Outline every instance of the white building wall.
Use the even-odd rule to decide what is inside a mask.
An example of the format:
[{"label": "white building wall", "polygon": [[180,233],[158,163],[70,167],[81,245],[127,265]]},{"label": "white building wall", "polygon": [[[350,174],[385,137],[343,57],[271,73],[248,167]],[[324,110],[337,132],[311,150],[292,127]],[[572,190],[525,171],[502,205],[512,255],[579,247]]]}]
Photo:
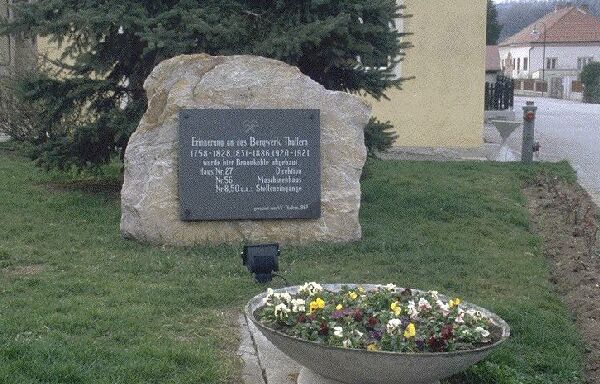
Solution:
[{"label": "white building wall", "polygon": [[[556,70],[577,70],[578,58],[583,57],[593,57],[595,61],[600,61],[600,43],[596,46],[554,46],[550,45],[546,46],[545,58],[557,58]],[[543,47],[537,46],[532,49],[532,58],[534,58],[535,67],[535,71],[543,69]]]},{"label": "white building wall", "polygon": [[[561,73],[573,75],[578,71],[578,58],[587,57],[593,57],[594,61],[600,61],[600,44],[594,46],[590,45],[559,46],[548,44],[546,48],[545,58],[557,58],[556,70],[546,70],[547,75],[560,75]],[[513,78],[541,78],[540,72],[545,65],[543,47],[537,45],[533,47],[500,47],[500,52],[501,62],[508,59],[509,54],[515,59],[521,59],[521,69],[519,72],[515,67],[511,74]],[[527,57],[529,62],[527,71],[523,71],[523,58]]]},{"label": "white building wall", "polygon": [[[504,63],[505,67],[509,67],[507,62],[509,55],[516,61],[518,58],[520,61],[520,70],[517,70],[516,63],[513,69],[512,73],[504,73],[511,75],[512,78],[530,78],[530,51],[531,47],[501,47],[499,48],[501,64]],[[523,70],[523,64],[526,57],[528,62],[527,70]]]}]

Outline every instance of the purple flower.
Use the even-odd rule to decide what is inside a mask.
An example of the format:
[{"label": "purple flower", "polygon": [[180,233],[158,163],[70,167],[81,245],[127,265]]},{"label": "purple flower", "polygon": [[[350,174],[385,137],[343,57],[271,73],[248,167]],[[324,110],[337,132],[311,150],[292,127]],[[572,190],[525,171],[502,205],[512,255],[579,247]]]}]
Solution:
[{"label": "purple flower", "polygon": [[363,314],[361,310],[360,309],[356,309],[353,314],[354,320],[357,322],[361,322],[363,319]]},{"label": "purple flower", "polygon": [[446,324],[441,330],[441,338],[445,340],[447,340],[453,338],[454,334],[453,333],[453,326],[450,324]]},{"label": "purple flower", "polygon": [[416,339],[415,342],[416,346],[418,350],[423,351],[425,347],[425,344],[424,340],[420,339]]},{"label": "purple flower", "polygon": [[327,323],[323,321],[320,325],[320,330],[319,328],[318,334],[321,336],[327,336],[329,332],[329,328]]},{"label": "purple flower", "polygon": [[346,316],[344,312],[345,311],[339,310],[335,310],[337,311],[332,312],[331,317],[333,319],[340,319]]},{"label": "purple flower", "polygon": [[370,316],[368,319],[368,326],[371,327],[375,327],[379,322],[379,320],[375,317],[374,316]]},{"label": "purple flower", "polygon": [[406,316],[404,316],[400,318],[403,329],[404,328],[406,328],[411,322],[410,318]]},{"label": "purple flower", "polygon": [[379,331],[370,331],[368,335],[368,338],[373,340],[377,340],[377,341],[381,340],[382,336],[382,333]]},{"label": "purple flower", "polygon": [[429,346],[432,352],[444,352],[447,346],[447,344],[445,340],[441,338],[438,338],[432,335],[428,341]]}]

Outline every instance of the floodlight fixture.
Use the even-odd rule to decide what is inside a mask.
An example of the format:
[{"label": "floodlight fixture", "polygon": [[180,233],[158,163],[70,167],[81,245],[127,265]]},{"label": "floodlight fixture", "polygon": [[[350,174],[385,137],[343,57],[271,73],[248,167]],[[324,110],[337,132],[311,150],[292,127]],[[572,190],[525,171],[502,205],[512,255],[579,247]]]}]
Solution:
[{"label": "floodlight fixture", "polygon": [[279,271],[278,258],[280,254],[280,249],[279,244],[275,243],[273,244],[245,245],[241,254],[243,263],[254,276],[257,282],[262,283],[267,283],[272,280],[273,272]]}]

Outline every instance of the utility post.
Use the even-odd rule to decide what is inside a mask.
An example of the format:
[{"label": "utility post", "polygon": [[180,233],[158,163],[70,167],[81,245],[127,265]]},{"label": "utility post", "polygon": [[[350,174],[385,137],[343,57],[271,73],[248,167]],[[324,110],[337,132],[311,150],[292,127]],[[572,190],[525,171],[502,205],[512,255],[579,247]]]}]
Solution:
[{"label": "utility post", "polygon": [[525,106],[523,108],[524,113],[523,116],[523,131],[522,154],[522,162],[526,164],[530,164],[533,162],[534,142],[535,123],[536,113],[537,107],[535,106],[533,101],[527,101]]}]

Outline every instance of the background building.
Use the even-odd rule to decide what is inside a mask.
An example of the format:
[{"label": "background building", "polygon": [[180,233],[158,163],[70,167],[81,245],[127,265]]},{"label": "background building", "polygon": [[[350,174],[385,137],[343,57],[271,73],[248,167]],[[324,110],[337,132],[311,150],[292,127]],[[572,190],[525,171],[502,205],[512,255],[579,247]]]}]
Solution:
[{"label": "background building", "polygon": [[507,76],[517,79],[540,79],[548,81],[553,78],[567,78],[576,79],[584,65],[592,61],[600,61],[600,20],[591,14],[584,8],[569,6],[561,8],[556,7],[555,11],[534,22],[519,32],[500,43],[500,50],[501,64],[504,72]]},{"label": "background building", "polygon": [[502,75],[502,69],[500,63],[500,59],[498,46],[494,45],[490,45],[486,47],[486,63],[485,67],[486,75],[485,83],[495,83],[497,79],[498,75]]}]

